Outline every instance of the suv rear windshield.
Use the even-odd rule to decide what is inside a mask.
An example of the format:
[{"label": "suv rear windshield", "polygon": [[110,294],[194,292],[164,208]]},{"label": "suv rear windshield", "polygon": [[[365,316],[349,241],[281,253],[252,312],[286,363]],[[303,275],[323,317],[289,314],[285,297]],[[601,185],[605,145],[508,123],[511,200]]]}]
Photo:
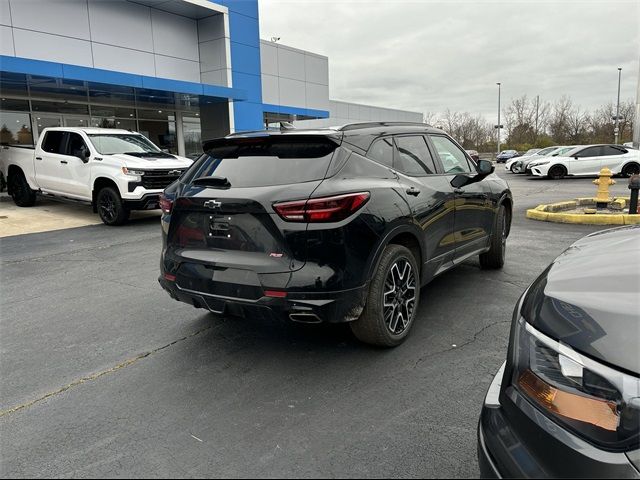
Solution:
[{"label": "suv rear windshield", "polygon": [[325,177],[334,152],[338,145],[329,139],[279,138],[261,138],[224,139],[207,144],[205,153],[189,170],[181,180],[187,184],[198,178],[212,176],[226,178],[232,187],[252,187],[281,185],[321,180]]}]

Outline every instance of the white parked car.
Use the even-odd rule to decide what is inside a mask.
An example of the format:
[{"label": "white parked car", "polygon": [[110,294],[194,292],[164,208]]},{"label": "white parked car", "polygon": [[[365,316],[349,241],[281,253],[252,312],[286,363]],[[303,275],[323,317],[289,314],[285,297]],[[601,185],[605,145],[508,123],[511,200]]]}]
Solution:
[{"label": "white parked car", "polygon": [[629,149],[619,145],[592,145],[577,147],[568,152],[564,156],[550,157],[532,162],[528,166],[531,170],[532,174],[536,176],[548,177],[554,179],[560,179],[566,176],[597,176],[602,168],[607,167],[616,175],[629,176],[640,173],[640,151]]},{"label": "white parked car", "polygon": [[515,157],[506,162],[505,166],[505,170],[509,171],[512,173],[524,173],[528,163],[533,160],[537,160],[552,154],[557,150],[563,147],[556,146],[552,146],[539,150],[533,154],[526,154],[520,157]]},{"label": "white parked car", "polygon": [[8,191],[17,206],[28,207],[35,204],[37,194],[91,204],[106,225],[120,225],[128,219],[130,210],[159,209],[159,197],[163,190],[178,178],[193,162],[189,159],[165,153],[143,135],[124,130],[89,128],[48,128],[43,131],[35,148],[3,146],[0,150],[0,171],[7,181]]}]

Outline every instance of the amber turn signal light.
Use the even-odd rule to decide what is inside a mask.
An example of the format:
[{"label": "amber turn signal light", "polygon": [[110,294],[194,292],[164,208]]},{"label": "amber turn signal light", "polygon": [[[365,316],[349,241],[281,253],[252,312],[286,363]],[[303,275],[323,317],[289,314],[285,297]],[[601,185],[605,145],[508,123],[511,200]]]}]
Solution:
[{"label": "amber turn signal light", "polygon": [[519,385],[525,393],[542,407],[552,413],[566,418],[590,424],[608,431],[616,432],[619,425],[620,418],[617,412],[617,406],[616,402],[587,397],[563,391],[551,386],[527,368],[520,376],[518,380]]}]

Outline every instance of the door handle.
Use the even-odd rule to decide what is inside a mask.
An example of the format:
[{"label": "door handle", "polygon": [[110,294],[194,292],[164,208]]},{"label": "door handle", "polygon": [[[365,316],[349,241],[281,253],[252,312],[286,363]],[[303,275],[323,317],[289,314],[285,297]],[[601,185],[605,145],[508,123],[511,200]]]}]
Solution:
[{"label": "door handle", "polygon": [[407,189],[406,192],[409,195],[417,196],[420,194],[421,190],[415,187],[411,187]]},{"label": "door handle", "polygon": [[42,161],[42,157],[36,157],[35,159],[39,161]]},{"label": "door handle", "polygon": [[61,160],[60,163],[63,164],[68,164],[68,161],[64,160]]},{"label": "door handle", "polygon": [[465,193],[465,190],[461,188],[455,188],[454,191],[454,193],[458,194],[462,194]]}]

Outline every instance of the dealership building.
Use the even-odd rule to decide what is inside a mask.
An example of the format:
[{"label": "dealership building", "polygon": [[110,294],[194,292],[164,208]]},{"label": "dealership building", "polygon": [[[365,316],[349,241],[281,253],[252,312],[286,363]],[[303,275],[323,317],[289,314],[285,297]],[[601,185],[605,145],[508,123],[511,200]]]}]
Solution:
[{"label": "dealership building", "polygon": [[423,121],[420,113],[329,100],[328,57],[260,39],[258,0],[76,0],[0,0],[0,143],[34,144],[43,128],[54,126],[87,126],[128,129],[144,133],[163,149],[182,155],[196,155],[200,150],[202,140],[224,135],[230,132],[262,129],[286,121],[312,126],[337,125],[355,121]]}]

